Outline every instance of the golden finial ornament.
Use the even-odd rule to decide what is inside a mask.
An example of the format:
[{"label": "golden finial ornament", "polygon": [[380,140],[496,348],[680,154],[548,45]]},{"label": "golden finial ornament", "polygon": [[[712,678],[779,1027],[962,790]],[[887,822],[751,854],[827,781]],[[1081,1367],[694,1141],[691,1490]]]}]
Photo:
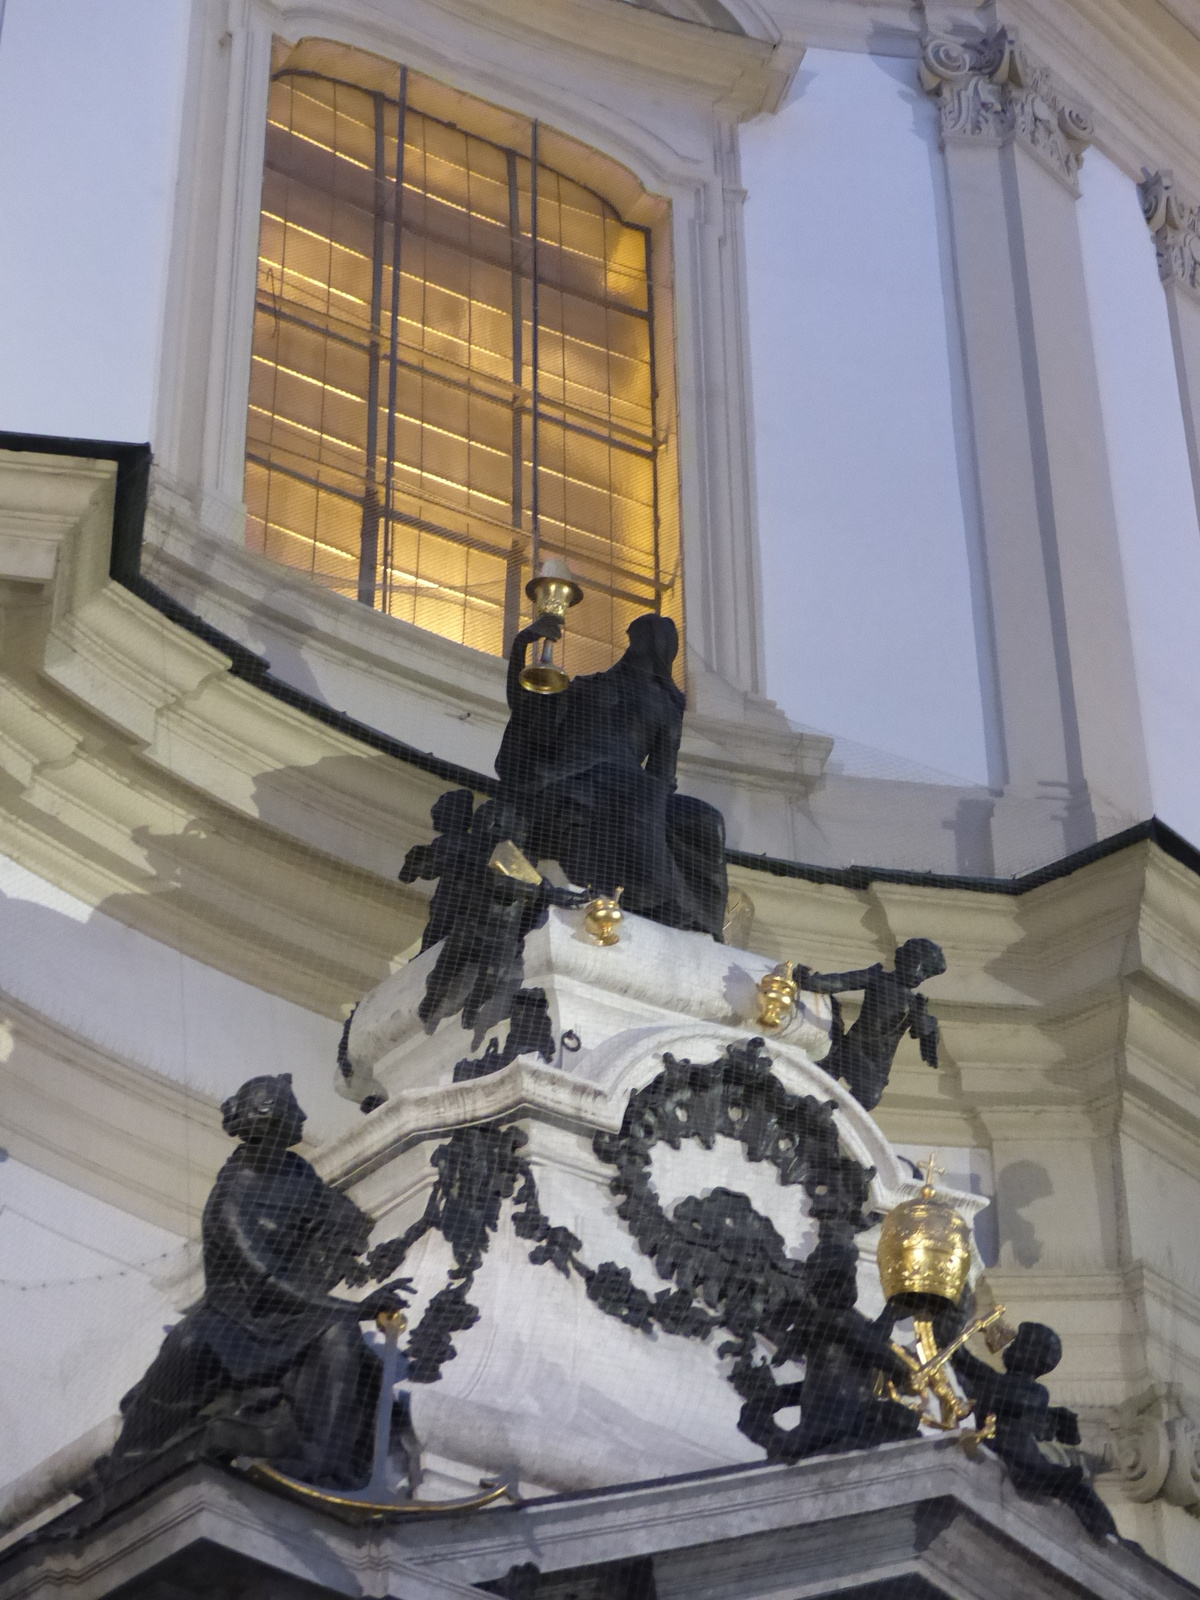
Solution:
[{"label": "golden finial ornament", "polygon": [[777,1030],[789,1021],[794,1012],[799,993],[799,987],[793,976],[794,964],[790,961],[784,961],[764,974],[757,984],[759,999],[759,1025],[768,1030]]},{"label": "golden finial ornament", "polygon": [[619,927],[624,918],[620,905],[620,899],[623,893],[623,886],[619,886],[613,896],[597,896],[587,903],[585,918],[585,929],[596,942],[603,946],[611,946],[619,942]]},{"label": "golden finial ornament", "polygon": [[884,1295],[905,1313],[930,1316],[945,1304],[957,1305],[966,1286],[971,1263],[971,1238],[968,1224],[950,1204],[938,1197],[932,1180],[939,1168],[931,1155],[920,1196],[895,1206],[886,1216],[881,1228],[877,1259]]},{"label": "golden finial ornament", "polygon": [[[548,559],[542,563],[540,571],[526,586],[526,594],[533,600],[535,617],[553,616],[562,624],[569,608],[583,600],[583,591],[566,562],[558,559]],[[554,644],[549,638],[537,641],[534,660],[521,671],[518,682],[527,690],[539,694],[556,694],[564,692],[570,681],[568,674],[554,662]]]}]

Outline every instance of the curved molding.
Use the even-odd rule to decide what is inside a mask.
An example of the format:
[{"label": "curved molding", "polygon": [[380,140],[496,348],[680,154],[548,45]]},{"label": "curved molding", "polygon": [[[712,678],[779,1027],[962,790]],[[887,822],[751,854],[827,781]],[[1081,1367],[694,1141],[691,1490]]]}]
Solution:
[{"label": "curved molding", "polygon": [[[420,0],[408,6],[402,27],[376,9],[348,0],[274,0],[270,8],[276,29],[290,36],[339,32],[349,41],[374,50],[423,47],[438,55],[447,70],[484,70],[495,83],[494,53],[508,46],[517,53],[566,48],[589,76],[581,58],[591,58],[591,73],[611,69],[675,83],[686,92],[705,95],[748,116],[774,108],[803,52],[779,47],[779,34],[750,0],[735,0],[739,13],[731,30],[673,16],[634,2],[617,11],[613,0]],[[462,53],[456,59],[445,45],[450,29],[468,30],[455,41]],[[528,59],[519,77],[535,86],[539,73],[530,71]]]},{"label": "curved molding", "polygon": [[[656,1029],[593,1054],[591,1068],[602,1054],[603,1083],[575,1076],[531,1058],[520,1058],[492,1075],[449,1086],[399,1090],[357,1130],[323,1146],[316,1163],[323,1176],[340,1185],[355,1185],[411,1146],[471,1124],[528,1115],[583,1133],[619,1131],[630,1096],[662,1073],[664,1054],[700,1062],[716,1058],[730,1044],[745,1041],[749,1031],[706,1022]],[[872,1206],[882,1211],[919,1194],[922,1186],[903,1166],[877,1122],[853,1098],[844,1085],[830,1078],[796,1046],[774,1038],[767,1044],[775,1075],[788,1092],[836,1102],[835,1118],[848,1155],[876,1172],[871,1185]],[[945,1189],[944,1194],[970,1219],[988,1203],[986,1196]]]},{"label": "curved molding", "polygon": [[14,452],[0,481],[0,540],[7,534],[14,481],[61,518],[54,578],[36,590],[8,585],[0,596],[0,780],[7,790],[0,814],[0,850],[79,899],[266,990],[335,1017],[377,981],[420,932],[425,901],[393,880],[408,844],[429,834],[428,808],[445,785],[436,777],[377,753],[230,676],[228,657],[174,625],[108,577],[113,467]]},{"label": "curved molding", "polygon": [[[913,1178],[874,1118],[856,1101],[844,1084],[830,1077],[796,1045],[779,1038],[767,1039],[767,1051],[772,1059],[772,1073],[789,1093],[836,1103],[835,1119],[845,1152],[865,1167],[875,1168],[870,1192],[872,1207],[882,1212],[921,1193],[922,1181]],[[661,1073],[665,1054],[699,1063],[715,1059],[728,1044],[745,1041],[749,1029],[728,1029],[709,1024],[661,1030],[651,1038],[629,1042],[606,1054],[604,1073],[609,1083],[608,1131],[618,1130],[629,1098]],[[951,1190],[941,1190],[970,1220],[988,1203],[985,1196]]]}]

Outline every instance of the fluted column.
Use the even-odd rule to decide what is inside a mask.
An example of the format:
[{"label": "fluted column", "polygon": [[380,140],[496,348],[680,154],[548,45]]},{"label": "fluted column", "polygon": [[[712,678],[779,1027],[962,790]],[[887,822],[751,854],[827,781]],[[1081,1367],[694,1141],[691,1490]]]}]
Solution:
[{"label": "fluted column", "polygon": [[1181,192],[1170,169],[1146,174],[1139,188],[1144,214],[1156,246],[1159,273],[1165,291],[1194,493],[1200,516],[1200,208]]},{"label": "fluted column", "polygon": [[1033,858],[1075,849],[1146,814],[1150,807],[1132,652],[1074,206],[1079,166],[1091,135],[1091,118],[1021,46],[1013,30],[1004,28],[971,38],[928,35],[919,76],[939,106],[983,561],[991,628],[999,754],[995,782],[1005,790],[993,822],[997,866],[1002,872]]}]

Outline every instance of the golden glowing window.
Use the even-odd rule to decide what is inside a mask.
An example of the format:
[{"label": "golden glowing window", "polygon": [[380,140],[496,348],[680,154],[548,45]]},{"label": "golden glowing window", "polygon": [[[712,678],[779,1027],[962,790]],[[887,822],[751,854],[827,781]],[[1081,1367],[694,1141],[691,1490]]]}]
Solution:
[{"label": "golden glowing window", "polygon": [[350,597],[477,649],[501,654],[529,607],[523,589],[537,559],[566,556],[585,587],[585,601],[572,612],[565,657],[569,671],[601,669],[623,650],[625,626],[638,613],[659,609],[682,621],[673,440],[657,378],[670,295],[655,281],[652,225],[623,220],[612,202],[578,176],[613,175],[611,186],[648,212],[653,206],[628,173],[552,131],[345,46],[307,41],[277,48],[269,105],[245,479],[250,547]]}]

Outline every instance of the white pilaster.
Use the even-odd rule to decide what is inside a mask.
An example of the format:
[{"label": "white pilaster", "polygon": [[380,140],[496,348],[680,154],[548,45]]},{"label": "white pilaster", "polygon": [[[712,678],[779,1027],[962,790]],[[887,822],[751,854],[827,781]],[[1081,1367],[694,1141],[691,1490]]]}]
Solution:
[{"label": "white pilaster", "polygon": [[[939,103],[979,504],[994,645],[1006,799],[997,806],[997,857],[1028,851],[1043,832],[1061,827],[1061,848],[1072,850],[1150,813],[1150,803],[1131,644],[1074,208],[1079,164],[1091,134],[1090,117],[1021,46],[1011,29],[971,38],[928,35],[920,68],[922,85]],[[1006,813],[1023,838],[1005,845]],[[1055,806],[1022,804],[1039,796]]]},{"label": "white pilaster", "polygon": [[200,499],[206,523],[240,544],[244,529],[243,487],[246,404],[248,397],[261,182],[272,28],[250,0],[202,0],[193,13],[180,185],[177,200],[155,447],[160,470]]},{"label": "white pilaster", "polygon": [[1180,191],[1171,170],[1147,171],[1139,188],[1145,218],[1155,240],[1160,278],[1164,286],[1193,485],[1200,515],[1200,208]]}]

